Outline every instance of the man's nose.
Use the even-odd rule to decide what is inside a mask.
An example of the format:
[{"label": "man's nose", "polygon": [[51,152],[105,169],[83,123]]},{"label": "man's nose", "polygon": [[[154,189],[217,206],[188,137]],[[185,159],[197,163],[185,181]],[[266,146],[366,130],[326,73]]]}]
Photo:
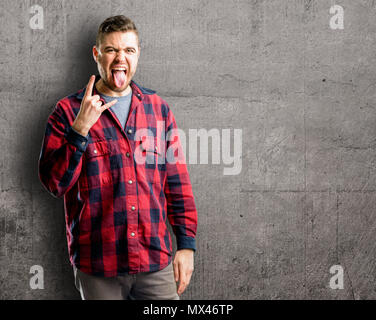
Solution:
[{"label": "man's nose", "polygon": [[120,50],[117,52],[117,53],[116,57],[117,61],[125,61],[126,59],[126,55],[124,51]]}]

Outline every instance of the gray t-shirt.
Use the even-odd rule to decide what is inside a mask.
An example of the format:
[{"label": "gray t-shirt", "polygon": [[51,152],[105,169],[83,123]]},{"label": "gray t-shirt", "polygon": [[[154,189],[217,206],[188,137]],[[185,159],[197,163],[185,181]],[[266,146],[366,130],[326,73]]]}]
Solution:
[{"label": "gray t-shirt", "polygon": [[108,103],[116,99],[118,100],[117,103],[110,108],[115,114],[124,129],[127,121],[131,103],[132,93],[132,89],[131,91],[128,95],[124,96],[116,97],[109,96],[102,94],[100,94],[103,99],[104,99],[106,103]]}]

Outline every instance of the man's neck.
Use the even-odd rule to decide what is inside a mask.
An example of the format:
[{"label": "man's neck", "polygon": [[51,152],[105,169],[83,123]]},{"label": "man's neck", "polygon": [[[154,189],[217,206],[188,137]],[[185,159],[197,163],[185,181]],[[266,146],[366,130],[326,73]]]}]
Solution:
[{"label": "man's neck", "polygon": [[109,88],[103,83],[102,79],[100,79],[95,85],[96,90],[100,93],[104,95],[109,96],[117,97],[124,96],[128,95],[131,91],[131,88],[129,84],[126,89],[120,92],[114,91]]}]

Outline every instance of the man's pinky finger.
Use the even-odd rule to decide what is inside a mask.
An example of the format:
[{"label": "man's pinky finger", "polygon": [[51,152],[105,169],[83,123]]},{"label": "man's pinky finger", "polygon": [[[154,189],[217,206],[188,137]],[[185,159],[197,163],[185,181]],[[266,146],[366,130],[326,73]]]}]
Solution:
[{"label": "man's pinky finger", "polygon": [[116,99],[102,106],[103,110],[103,111],[109,108],[117,103],[119,101]]}]

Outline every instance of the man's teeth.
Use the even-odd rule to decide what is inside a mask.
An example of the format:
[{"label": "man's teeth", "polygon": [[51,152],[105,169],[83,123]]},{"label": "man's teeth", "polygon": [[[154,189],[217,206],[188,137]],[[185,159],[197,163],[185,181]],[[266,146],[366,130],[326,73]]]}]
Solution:
[{"label": "man's teeth", "polygon": [[117,70],[124,71],[127,69],[125,68],[114,68],[111,70]]}]

